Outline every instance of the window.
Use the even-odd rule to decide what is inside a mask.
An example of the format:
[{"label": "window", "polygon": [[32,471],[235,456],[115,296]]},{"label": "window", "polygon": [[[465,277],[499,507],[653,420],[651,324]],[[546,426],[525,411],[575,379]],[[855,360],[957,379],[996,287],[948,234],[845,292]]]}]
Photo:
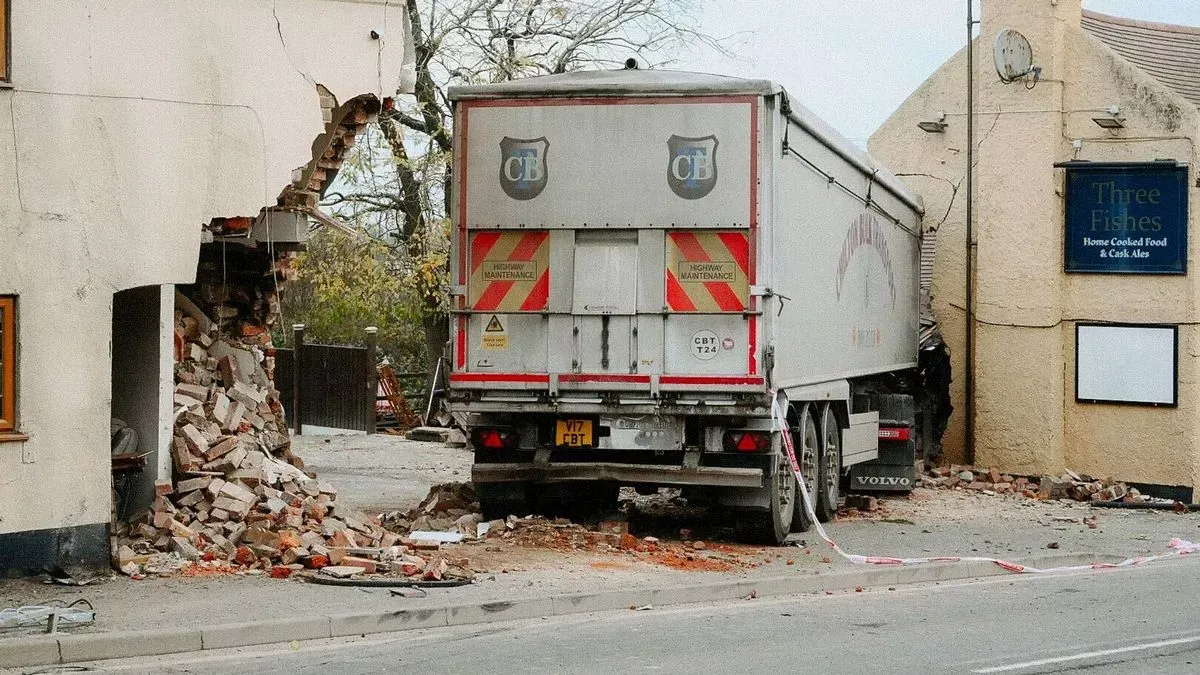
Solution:
[{"label": "window", "polygon": [[15,431],[15,382],[16,370],[15,366],[16,320],[16,302],[14,296],[0,296],[0,434]]}]

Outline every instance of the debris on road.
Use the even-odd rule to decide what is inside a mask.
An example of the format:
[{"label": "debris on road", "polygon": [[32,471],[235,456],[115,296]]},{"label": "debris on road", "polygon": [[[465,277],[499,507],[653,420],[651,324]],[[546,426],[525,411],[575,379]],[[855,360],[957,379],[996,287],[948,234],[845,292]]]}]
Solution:
[{"label": "debris on road", "polygon": [[[396,511],[384,514],[379,518],[383,527],[393,532],[408,535],[413,532],[444,532],[457,531],[457,525],[464,516],[478,515],[480,511],[472,486],[468,483],[446,483],[433,486],[424,500],[416,507],[407,511]],[[477,536],[478,527],[462,534],[472,537]],[[482,522],[476,519],[470,519],[476,523]]]},{"label": "debris on road", "polygon": [[863,511],[872,512],[879,509],[879,501],[877,497],[867,495],[851,494],[846,497],[845,502],[845,506],[849,508],[854,508]]},{"label": "debris on road", "polygon": [[1041,500],[1065,499],[1078,501],[1101,502],[1123,501],[1127,502],[1148,501],[1150,497],[1140,494],[1138,490],[1112,478],[1096,479],[1067,470],[1061,477],[1045,476],[1039,478],[1017,477],[999,472],[996,468],[983,469],[968,465],[956,465],[952,464],[929,469],[921,479],[922,486],[927,488],[962,489],[1000,495],[1013,494]]},{"label": "debris on road", "polygon": [[591,553],[636,558],[646,562],[679,570],[720,572],[757,567],[762,564],[763,548],[715,543],[688,539],[671,543],[654,536],[637,537],[631,534],[628,520],[606,520],[590,527],[562,518],[510,515],[504,519],[482,522],[472,486],[465,483],[448,483],[433,487],[423,501],[414,509],[383,514],[379,519],[383,527],[419,546],[426,543],[437,547],[461,541],[467,545],[486,543],[485,553],[511,553],[514,548]]}]

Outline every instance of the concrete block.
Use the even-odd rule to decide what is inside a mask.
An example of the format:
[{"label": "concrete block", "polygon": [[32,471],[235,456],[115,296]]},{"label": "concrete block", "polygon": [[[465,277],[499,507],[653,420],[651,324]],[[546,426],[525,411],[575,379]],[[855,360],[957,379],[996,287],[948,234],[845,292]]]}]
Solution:
[{"label": "concrete block", "polygon": [[447,607],[447,625],[451,626],[552,616],[554,615],[554,604],[551,598],[531,598],[516,600],[460,605]]},{"label": "concrete block", "polygon": [[330,634],[330,619],[324,616],[315,616],[274,620],[262,622],[250,622],[217,626],[201,630],[202,648],[206,650],[285,642],[329,638]]},{"label": "concrete block", "polygon": [[16,638],[6,639],[0,643],[0,668],[18,668],[59,663],[60,656],[58,639],[48,637]]},{"label": "concrete block", "polygon": [[201,648],[201,631],[194,629],[166,629],[132,632],[63,636],[58,639],[62,663],[69,663],[141,656],[147,656],[196,651]]},{"label": "concrete block", "polygon": [[449,429],[436,427],[417,427],[406,432],[405,437],[407,440],[411,440],[433,442],[446,442],[449,437]]},{"label": "concrete block", "polygon": [[374,614],[365,614],[343,615],[330,617],[330,631],[332,637],[339,637],[386,632],[396,632],[415,629],[443,627],[447,625],[447,608],[431,608],[429,609],[410,609]]}]

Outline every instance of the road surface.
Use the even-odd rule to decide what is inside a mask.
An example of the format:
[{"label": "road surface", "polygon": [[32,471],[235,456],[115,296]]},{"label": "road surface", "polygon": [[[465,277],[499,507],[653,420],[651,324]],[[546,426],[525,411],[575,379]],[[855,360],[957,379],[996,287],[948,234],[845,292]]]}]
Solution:
[{"label": "road surface", "polygon": [[511,673],[694,673],[698,672],[803,673],[1052,673],[1200,673],[1200,629],[1194,621],[1200,558],[1184,558],[1133,569],[1035,577],[1026,576],[790,597],[606,613],[475,626],[91,664],[110,672],[161,673],[253,672],[258,673]]}]

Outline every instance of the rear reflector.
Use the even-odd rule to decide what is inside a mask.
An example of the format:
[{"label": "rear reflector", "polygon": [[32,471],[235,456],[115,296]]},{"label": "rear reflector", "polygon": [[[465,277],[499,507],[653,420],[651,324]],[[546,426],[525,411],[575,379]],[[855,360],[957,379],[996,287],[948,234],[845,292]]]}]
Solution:
[{"label": "rear reflector", "polygon": [[766,432],[752,431],[731,431],[724,434],[723,445],[726,452],[761,452],[769,450],[771,445],[770,434]]},{"label": "rear reflector", "polygon": [[890,441],[907,441],[911,439],[911,428],[907,427],[880,427],[878,434],[879,440]]}]

